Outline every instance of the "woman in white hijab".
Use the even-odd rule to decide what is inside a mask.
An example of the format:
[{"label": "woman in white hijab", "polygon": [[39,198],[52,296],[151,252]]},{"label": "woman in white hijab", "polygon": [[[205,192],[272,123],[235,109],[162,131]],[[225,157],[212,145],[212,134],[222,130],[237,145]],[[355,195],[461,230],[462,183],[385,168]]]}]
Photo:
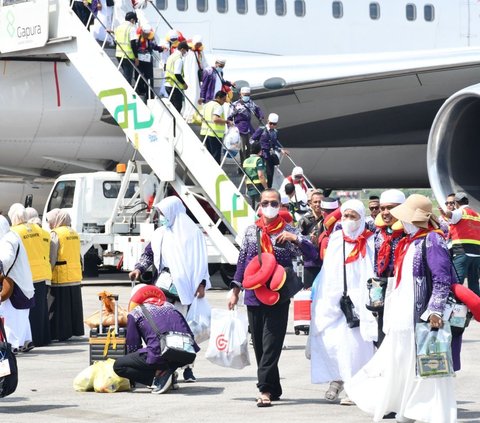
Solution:
[{"label": "woman in white hijab", "polygon": [[[373,234],[365,228],[365,206],[358,200],[349,200],[341,207],[342,215],[342,228],[331,235],[322,268],[314,283],[312,291],[312,316],[310,332],[311,350],[311,373],[312,383],[331,383],[325,394],[325,399],[332,402],[336,401],[343,388],[343,383],[348,380],[373,356],[374,350],[373,342],[377,336],[377,327],[375,319],[365,306],[368,295],[366,284],[367,280],[374,275],[374,243]],[[361,325],[353,328],[348,326],[345,316],[340,307],[340,300],[344,291],[344,271],[345,271],[348,295],[353,303]],[[347,397],[341,400],[341,405],[353,405]]]},{"label": "woman in white hijab", "polygon": [[[34,288],[29,264],[27,254],[20,239],[17,234],[11,231],[8,222],[5,217],[0,215],[0,277],[2,289],[1,294],[0,315],[4,320],[5,329],[8,340],[11,344],[14,352],[20,351],[25,352],[33,348],[32,337],[29,319],[29,306],[34,295]],[[14,294],[18,301],[15,301],[16,307],[12,304],[12,295],[13,284],[21,291],[18,296]],[[6,275],[13,283],[12,285],[5,279]],[[27,307],[25,308],[15,308],[17,307]]]}]

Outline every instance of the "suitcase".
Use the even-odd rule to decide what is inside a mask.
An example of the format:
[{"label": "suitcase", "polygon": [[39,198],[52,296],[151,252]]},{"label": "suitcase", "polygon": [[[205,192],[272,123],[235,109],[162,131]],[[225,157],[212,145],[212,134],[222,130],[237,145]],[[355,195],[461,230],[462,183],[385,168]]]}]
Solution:
[{"label": "suitcase", "polygon": [[118,321],[118,295],[109,296],[115,300],[114,316],[115,324],[114,326],[104,327],[102,323],[103,302],[101,301],[101,297],[99,297],[100,303],[100,323],[99,327],[90,330],[89,345],[89,360],[91,365],[96,361],[102,361],[110,358],[114,359],[126,355],[126,328],[119,328]]},{"label": "suitcase", "polygon": [[295,335],[299,335],[303,331],[307,336],[310,328],[311,312],[311,291],[307,290],[302,290],[297,293],[293,298],[294,320],[294,329]]}]

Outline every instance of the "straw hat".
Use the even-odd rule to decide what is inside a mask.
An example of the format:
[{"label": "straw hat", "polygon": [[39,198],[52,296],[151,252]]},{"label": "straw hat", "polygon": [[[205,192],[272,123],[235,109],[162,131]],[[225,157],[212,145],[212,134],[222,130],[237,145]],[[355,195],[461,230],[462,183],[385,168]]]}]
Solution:
[{"label": "straw hat", "polygon": [[406,199],[404,203],[392,209],[390,212],[394,217],[401,221],[411,223],[420,228],[428,229],[428,224],[429,222],[438,228],[438,222],[436,217],[433,213],[432,202],[425,196],[417,194],[412,194]]}]

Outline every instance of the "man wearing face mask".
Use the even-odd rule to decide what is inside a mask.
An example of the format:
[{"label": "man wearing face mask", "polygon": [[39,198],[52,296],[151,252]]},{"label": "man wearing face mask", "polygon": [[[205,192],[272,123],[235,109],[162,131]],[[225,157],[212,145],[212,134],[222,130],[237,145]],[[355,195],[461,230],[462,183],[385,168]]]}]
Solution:
[{"label": "man wearing face mask", "polygon": [[[273,189],[267,189],[262,192],[260,201],[262,216],[254,225],[249,226],[246,230],[239,256],[236,273],[232,282],[232,292],[228,305],[231,310],[237,303],[246,267],[258,254],[257,230],[260,237],[260,247],[263,252],[273,253],[279,265],[286,267],[292,267],[292,262],[300,253],[307,259],[313,259],[317,254],[315,248],[309,240],[301,235],[295,228],[287,224],[279,215],[281,197],[279,192]],[[271,306],[261,303],[253,290],[245,290],[245,302],[247,306],[249,323],[257,364],[258,388],[260,392],[257,402],[257,407],[270,407],[272,401],[278,400],[282,394],[278,364],[285,336],[288,320],[289,300],[277,303]]]},{"label": "man wearing face mask", "polygon": [[229,81],[225,80],[223,76],[223,72],[226,62],[226,60],[222,58],[217,58],[214,66],[206,68],[203,72],[199,103],[206,103],[214,99],[216,93],[221,90],[224,90],[235,85]]},{"label": "man wearing face mask", "polygon": [[[185,317],[192,302],[196,296],[200,298],[204,297],[205,293],[211,286],[208,270],[208,256],[205,238],[202,232],[186,213],[185,207],[179,198],[175,196],[165,198],[154,206],[161,212],[159,222],[161,226],[155,230],[150,243],[146,246],[145,250],[135,268],[129,275],[131,280],[138,280],[141,274],[154,265],[153,284],[157,283],[157,279],[166,277],[165,273],[170,274],[171,282],[175,287],[176,295],[172,296],[172,289],[165,292],[168,299]],[[191,366],[184,369],[183,377],[186,382],[196,382]]]},{"label": "man wearing face mask", "polygon": [[241,143],[240,153],[241,163],[250,156],[250,145],[249,140],[254,131],[251,121],[253,114],[260,122],[264,117],[262,110],[252,101],[250,96],[251,92],[250,87],[241,87],[240,94],[240,99],[232,103],[228,119],[233,121],[240,133]]},{"label": "man wearing face mask", "polygon": [[183,105],[183,94],[181,90],[185,90],[188,89],[188,85],[184,79],[184,58],[189,49],[188,43],[185,41],[181,41],[178,45],[174,53],[171,54],[167,60],[166,67],[166,77],[165,86],[171,102],[177,111],[180,113]]},{"label": "man wearing face mask", "polygon": [[[311,352],[311,371],[312,383],[331,383],[324,396],[327,401],[336,402],[343,388],[343,384],[347,381],[370,360],[374,353],[373,342],[377,337],[377,324],[373,314],[365,308],[367,294],[366,281],[374,275],[373,263],[374,259],[374,244],[373,233],[365,229],[365,207],[360,200],[349,200],[342,205],[342,228],[331,235],[321,270],[314,282],[312,290],[312,316],[310,330]],[[345,284],[360,323],[359,327],[350,327],[340,306]],[[340,405],[353,405],[347,396],[341,400]]]}]

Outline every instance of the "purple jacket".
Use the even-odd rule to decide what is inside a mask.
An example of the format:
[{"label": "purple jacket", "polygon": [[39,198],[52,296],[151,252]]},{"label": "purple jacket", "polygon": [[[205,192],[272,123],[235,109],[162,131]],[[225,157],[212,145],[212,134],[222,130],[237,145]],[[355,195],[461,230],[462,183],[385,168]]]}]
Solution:
[{"label": "purple jacket", "polygon": [[266,159],[269,159],[272,152],[272,150],[280,150],[281,146],[278,140],[278,132],[274,129],[270,130],[262,126],[256,130],[252,136],[253,141],[259,141],[261,146],[261,156]]},{"label": "purple jacket", "polygon": [[238,129],[241,134],[254,134],[254,129],[251,122],[252,118],[252,113],[260,120],[264,118],[264,115],[261,109],[251,100],[245,103],[243,100],[238,100],[233,102],[231,106],[231,111],[228,117],[228,120],[233,120],[235,125]]},{"label": "purple jacket", "polygon": [[[127,335],[126,340],[127,348],[127,352],[130,353],[138,351],[147,353],[146,363],[150,364],[163,365],[167,363],[161,356],[160,342],[154,330],[150,325],[139,306],[133,309],[128,315],[127,324]],[[172,331],[193,335],[183,315],[170,303],[166,303],[161,306],[150,304],[145,304],[145,306],[152,316],[152,318],[158,328],[160,333]],[[194,346],[196,352],[200,350],[196,343]],[[142,339],[144,340],[146,347],[142,348]]]},{"label": "purple jacket", "polygon": [[200,93],[200,97],[205,104],[214,99],[215,93],[216,80],[220,77],[223,85],[231,86],[232,84],[228,81],[224,80],[220,73],[213,67],[207,67],[203,72],[201,88]]},{"label": "purple jacket", "polygon": [[[285,248],[279,248],[275,246],[275,240],[279,234],[272,235],[271,239],[274,246],[274,253],[278,263],[285,267],[291,267],[293,259],[302,254],[305,260],[312,260],[318,256],[318,252],[312,243],[305,237],[301,235],[297,229],[287,224],[284,230],[293,233],[297,235],[300,241],[298,246],[289,242],[286,243]],[[249,262],[257,255],[258,251],[257,242],[256,225],[252,225],[247,228],[239,255],[236,272],[234,276],[233,283],[240,287],[243,280],[245,270]],[[249,306],[257,306],[261,305],[252,290],[245,290],[245,304]]]}]

